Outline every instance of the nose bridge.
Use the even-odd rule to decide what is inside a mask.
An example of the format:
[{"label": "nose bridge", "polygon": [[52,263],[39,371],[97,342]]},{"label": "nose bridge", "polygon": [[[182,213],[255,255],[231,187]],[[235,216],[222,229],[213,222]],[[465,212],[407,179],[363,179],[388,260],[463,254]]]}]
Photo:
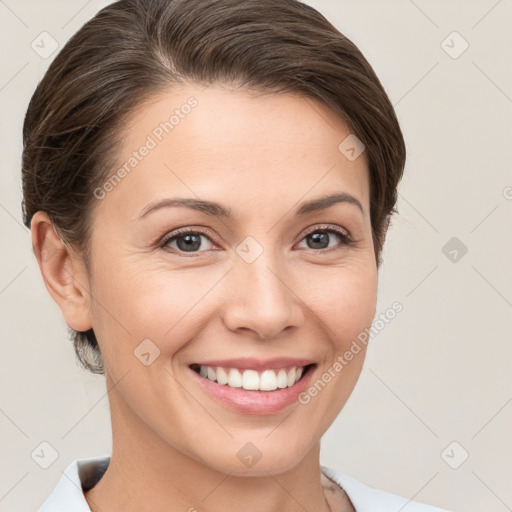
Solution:
[{"label": "nose bridge", "polygon": [[286,273],[279,252],[263,246],[254,239],[248,237],[237,247],[233,270],[230,274],[235,285],[230,290],[236,290],[228,304],[226,312],[226,322],[231,329],[246,328],[257,331],[260,337],[269,337],[276,336],[282,330],[291,325],[298,325],[301,317],[299,301],[287,282]]}]

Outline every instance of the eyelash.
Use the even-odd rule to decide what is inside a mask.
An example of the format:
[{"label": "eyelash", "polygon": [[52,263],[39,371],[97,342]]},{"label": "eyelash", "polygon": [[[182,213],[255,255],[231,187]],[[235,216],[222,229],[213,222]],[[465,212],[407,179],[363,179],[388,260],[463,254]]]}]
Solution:
[{"label": "eyelash", "polygon": [[[301,241],[308,236],[316,232],[331,233],[336,234],[340,238],[342,243],[337,247],[325,249],[313,249],[309,248],[303,249],[307,252],[317,254],[321,252],[330,252],[334,250],[339,249],[343,246],[350,246],[354,244],[354,241],[346,231],[334,225],[328,224],[326,225],[316,226],[312,229],[307,231],[301,239]],[[165,236],[159,244],[159,247],[168,251],[167,244],[180,236],[187,234],[201,234],[208,238],[213,243],[217,243],[204,229],[200,228],[191,229],[189,227],[185,228],[179,229],[166,236]],[[187,257],[199,254],[206,251],[198,251],[189,253],[189,255],[184,251],[177,250],[173,248],[172,251],[178,251],[179,254],[187,255]]]}]

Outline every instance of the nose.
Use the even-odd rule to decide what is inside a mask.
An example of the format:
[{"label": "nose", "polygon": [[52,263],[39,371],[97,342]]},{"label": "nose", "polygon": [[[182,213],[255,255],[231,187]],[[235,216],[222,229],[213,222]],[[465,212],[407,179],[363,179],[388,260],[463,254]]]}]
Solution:
[{"label": "nose", "polygon": [[236,258],[233,269],[228,274],[227,296],[225,301],[224,316],[224,323],[232,331],[243,332],[247,331],[260,340],[278,338],[284,330],[288,334],[293,327],[298,328],[303,321],[303,309],[304,305],[298,293],[289,272],[285,272],[281,266],[277,265],[276,260],[266,256],[265,252],[252,263],[248,263],[241,258]]}]

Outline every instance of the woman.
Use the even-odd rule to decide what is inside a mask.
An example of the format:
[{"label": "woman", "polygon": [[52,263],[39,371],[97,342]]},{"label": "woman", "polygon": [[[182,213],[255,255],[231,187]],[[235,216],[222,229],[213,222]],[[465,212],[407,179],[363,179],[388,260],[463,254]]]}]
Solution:
[{"label": "woman", "polygon": [[31,99],[25,119],[23,165],[24,223],[31,228],[34,251],[47,289],[60,308],[73,336],[77,356],[88,370],[105,374],[112,422],[113,455],[74,461],[39,511],[219,511],[240,510],[293,511],[440,511],[370,487],[349,476],[319,464],[320,439],[350,397],[361,371],[366,345],[360,342],[349,361],[344,358],[372,322],[376,312],[377,276],[381,253],[405,163],[405,145],[393,108],[380,82],[358,49],[314,9],[295,0],[122,0],[103,9],[74,36],[56,57]]}]

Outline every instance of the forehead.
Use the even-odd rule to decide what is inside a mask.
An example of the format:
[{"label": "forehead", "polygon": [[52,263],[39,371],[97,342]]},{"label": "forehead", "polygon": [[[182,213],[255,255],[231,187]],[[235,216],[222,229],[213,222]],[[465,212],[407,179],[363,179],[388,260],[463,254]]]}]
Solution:
[{"label": "forehead", "polygon": [[117,165],[125,169],[122,180],[108,196],[110,204],[123,203],[125,210],[140,207],[159,197],[183,195],[205,199],[227,198],[233,210],[242,209],[250,198],[252,209],[259,204],[263,208],[295,205],[302,198],[306,199],[334,191],[342,191],[356,196],[363,205],[368,205],[368,173],[365,153],[355,160],[348,159],[340,149],[340,144],[351,135],[350,129],[340,116],[320,101],[293,93],[263,94],[219,85],[208,87],[190,84],[154,95],[135,109],[123,127]]}]

